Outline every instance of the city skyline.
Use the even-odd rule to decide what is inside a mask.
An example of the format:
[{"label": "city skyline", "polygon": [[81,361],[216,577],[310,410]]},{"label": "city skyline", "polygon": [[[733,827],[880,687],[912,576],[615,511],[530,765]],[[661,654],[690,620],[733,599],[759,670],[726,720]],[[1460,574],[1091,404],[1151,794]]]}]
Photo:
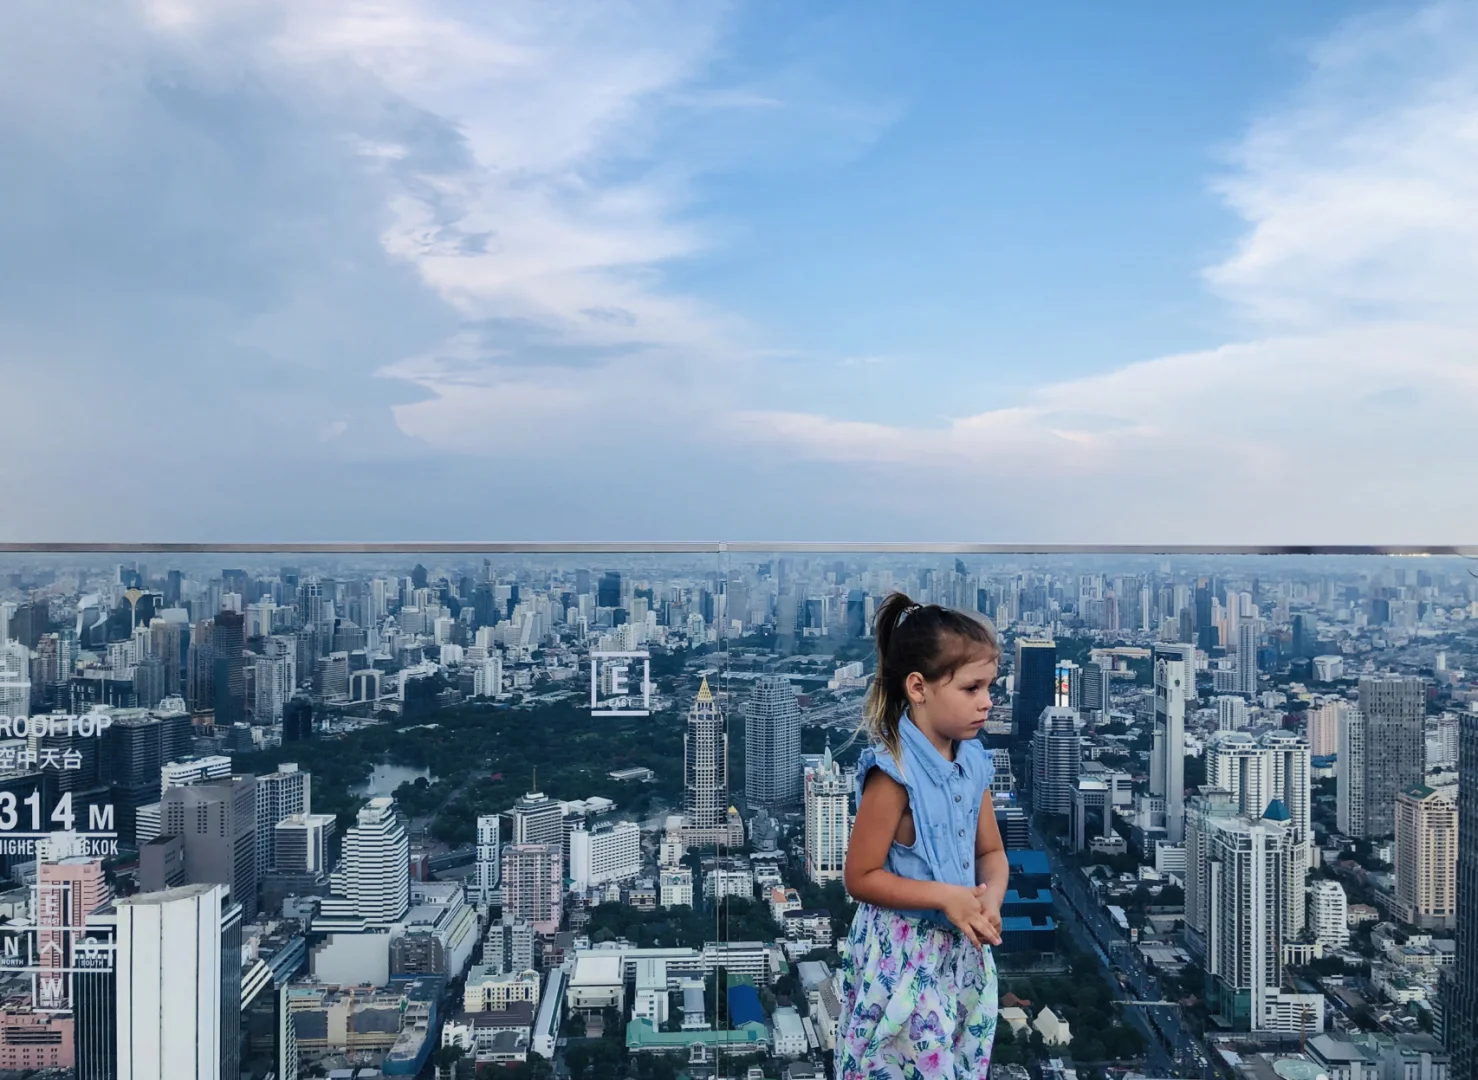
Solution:
[{"label": "city skyline", "polygon": [[[1076,6],[1070,15],[954,8],[925,21],[891,6],[635,3],[572,21],[544,5],[397,1],[368,8],[176,0],[115,8],[13,7],[0,14],[1,157],[0,346],[9,407],[0,426],[0,479],[12,494],[0,538],[386,539],[416,536],[736,537],[1247,542],[1444,542],[1470,538],[1478,513],[1470,491],[1475,208],[1465,127],[1478,110],[1464,65],[1478,26],[1465,4],[1165,10]],[[100,444],[151,462],[151,484],[106,483],[97,471]],[[878,510],[880,486],[949,509],[932,515]],[[632,490],[712,491],[700,517]],[[19,471],[31,448],[49,444],[47,485]],[[261,499],[221,477],[281,477]],[[1227,509],[1287,505],[1295,512],[1229,514]]]}]

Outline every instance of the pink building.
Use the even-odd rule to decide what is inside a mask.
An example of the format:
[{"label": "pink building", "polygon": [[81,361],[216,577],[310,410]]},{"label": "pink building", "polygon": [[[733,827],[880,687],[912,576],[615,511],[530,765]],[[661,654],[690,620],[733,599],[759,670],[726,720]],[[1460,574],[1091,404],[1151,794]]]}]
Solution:
[{"label": "pink building", "polygon": [[504,847],[502,865],[503,911],[505,916],[530,922],[536,934],[553,934],[559,931],[563,916],[563,870],[561,849],[558,845],[523,844]]},{"label": "pink building", "polygon": [[0,1071],[74,1068],[74,1019],[68,1014],[35,1013],[23,999],[7,1001],[0,1013]]}]

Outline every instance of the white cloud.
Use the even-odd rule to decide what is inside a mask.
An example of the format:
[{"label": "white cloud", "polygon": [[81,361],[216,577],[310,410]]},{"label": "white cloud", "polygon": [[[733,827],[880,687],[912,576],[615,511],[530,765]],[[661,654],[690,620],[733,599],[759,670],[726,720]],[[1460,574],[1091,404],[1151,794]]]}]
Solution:
[{"label": "white cloud", "polygon": [[[1213,188],[1247,224],[1236,250],[1205,273],[1209,284],[1248,315],[1248,339],[1222,348],[1136,363],[1107,374],[1040,386],[1020,403],[935,427],[856,423],[813,412],[743,411],[730,419],[732,435],[786,453],[877,470],[944,497],[970,486],[1011,488],[1027,499],[950,510],[968,529],[1005,530],[1013,539],[1136,542],[1443,542],[1472,539],[1478,523],[1472,462],[1478,458],[1478,290],[1478,80],[1470,63],[1478,32],[1472,7],[1442,6],[1404,17],[1352,23],[1312,52],[1310,77],[1296,100],[1254,122]],[[1045,504],[1073,506],[1078,536],[1065,536],[1063,517]]]}]

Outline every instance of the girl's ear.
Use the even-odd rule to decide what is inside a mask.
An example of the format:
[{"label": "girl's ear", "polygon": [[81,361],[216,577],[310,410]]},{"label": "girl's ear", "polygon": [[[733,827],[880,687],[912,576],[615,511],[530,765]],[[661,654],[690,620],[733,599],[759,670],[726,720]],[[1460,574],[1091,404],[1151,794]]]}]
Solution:
[{"label": "girl's ear", "polygon": [[916,705],[923,704],[925,699],[924,695],[925,681],[921,673],[913,672],[908,675],[904,681],[905,692],[911,704]]}]

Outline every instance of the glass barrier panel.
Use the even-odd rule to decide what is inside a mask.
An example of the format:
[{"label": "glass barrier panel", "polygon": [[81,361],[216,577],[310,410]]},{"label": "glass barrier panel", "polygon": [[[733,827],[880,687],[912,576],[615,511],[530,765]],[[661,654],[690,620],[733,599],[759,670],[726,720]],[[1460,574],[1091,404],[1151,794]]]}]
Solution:
[{"label": "glass barrier panel", "polygon": [[[1435,1020],[1463,977],[1453,956],[1459,855],[1457,772],[1478,754],[1478,583],[1473,562],[1454,556],[950,552],[730,544],[568,549],[19,551],[0,554],[0,850],[3,975],[27,1001],[8,1022],[65,1051],[80,1075],[112,1075],[121,1028],[157,1026],[162,1000],[128,991],[146,971],[180,1001],[204,1001],[204,978],[235,1006],[201,1016],[237,1073],[373,1067],[392,1075],[481,1063],[570,1077],[829,1073],[845,1027],[843,961],[878,930],[846,885],[860,757],[877,739],[860,729],[895,591],[934,634],[913,659],[963,673],[949,696],[891,713],[911,808],[888,866],[982,858],[961,872],[993,888],[996,1067],[1135,1068],[1149,1076],[1210,1075],[1219,1049],[1290,1050],[1319,1033],[1368,1023],[1337,979],[1365,980],[1370,1021],[1397,1035]],[[1375,1013],[1380,995],[1400,983],[1430,1004]],[[943,792],[979,794],[965,833]]]}]

